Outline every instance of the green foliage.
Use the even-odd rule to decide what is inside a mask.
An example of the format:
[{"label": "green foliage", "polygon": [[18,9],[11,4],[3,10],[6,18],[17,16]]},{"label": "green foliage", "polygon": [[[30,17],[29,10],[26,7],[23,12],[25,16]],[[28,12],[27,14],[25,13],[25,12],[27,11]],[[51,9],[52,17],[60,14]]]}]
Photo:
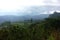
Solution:
[{"label": "green foliage", "polygon": [[[57,34],[57,31],[60,31],[59,28],[60,30],[60,20],[58,19],[46,18],[48,19],[46,19],[43,21],[34,23],[30,22],[31,23],[28,22],[24,23],[26,22],[22,23],[14,23],[8,22],[2,23],[0,26],[3,28],[0,28],[0,40],[55,40],[55,38],[53,36],[52,31],[53,33],[55,29]],[[6,26],[8,27],[5,27]],[[51,36],[51,34],[52,34],[52,35]]]},{"label": "green foliage", "polygon": [[55,39],[52,35],[50,36],[49,37],[47,40],[55,40]]}]

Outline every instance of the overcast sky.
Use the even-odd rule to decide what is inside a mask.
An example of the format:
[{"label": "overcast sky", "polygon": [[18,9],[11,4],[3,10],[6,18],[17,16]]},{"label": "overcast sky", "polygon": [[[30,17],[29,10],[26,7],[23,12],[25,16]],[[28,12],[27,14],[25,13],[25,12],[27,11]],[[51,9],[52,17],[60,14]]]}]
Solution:
[{"label": "overcast sky", "polygon": [[0,0],[0,12],[13,12],[24,11],[24,9],[30,6],[40,6],[47,5],[51,5],[52,7],[52,5],[56,6],[60,6],[60,0]]}]

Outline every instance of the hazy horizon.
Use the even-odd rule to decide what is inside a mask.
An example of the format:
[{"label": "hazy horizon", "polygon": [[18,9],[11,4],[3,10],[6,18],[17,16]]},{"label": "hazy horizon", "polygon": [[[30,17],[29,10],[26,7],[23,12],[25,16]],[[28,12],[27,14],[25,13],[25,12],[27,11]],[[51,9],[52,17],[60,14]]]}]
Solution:
[{"label": "hazy horizon", "polygon": [[[41,14],[42,13],[43,14],[53,13],[54,11],[59,11],[60,12],[60,9],[58,7],[60,7],[60,1],[59,0],[0,0],[0,17],[1,15],[25,15],[25,14],[31,14],[32,15],[33,11],[36,11],[36,13],[35,14]],[[45,8],[43,7],[42,9],[38,9],[38,7],[41,7],[41,6],[58,6],[53,9],[51,8],[51,9],[49,9],[50,7],[48,8],[48,7],[45,7]],[[34,7],[35,7],[35,10],[34,10]],[[42,11],[44,11],[43,13]],[[33,8],[32,7],[33,7]],[[37,9],[37,10],[36,10]],[[42,9],[43,9],[43,10]],[[52,10],[51,9],[52,9]],[[38,10],[38,11],[37,11]],[[41,10],[42,10],[42,11]],[[49,10],[49,11],[48,11]]]}]

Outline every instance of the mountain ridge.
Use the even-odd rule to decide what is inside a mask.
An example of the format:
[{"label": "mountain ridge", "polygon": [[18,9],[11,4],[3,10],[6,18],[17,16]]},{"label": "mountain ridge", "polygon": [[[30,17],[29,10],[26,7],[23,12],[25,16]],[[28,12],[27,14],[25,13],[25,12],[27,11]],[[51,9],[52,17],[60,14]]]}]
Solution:
[{"label": "mountain ridge", "polygon": [[9,21],[13,22],[17,21],[21,21],[33,19],[34,20],[39,20],[40,18],[40,20],[48,17],[50,15],[48,14],[42,14],[38,15],[31,15],[33,16],[29,15],[19,16],[13,16],[9,15],[5,16],[0,16],[0,22]]}]

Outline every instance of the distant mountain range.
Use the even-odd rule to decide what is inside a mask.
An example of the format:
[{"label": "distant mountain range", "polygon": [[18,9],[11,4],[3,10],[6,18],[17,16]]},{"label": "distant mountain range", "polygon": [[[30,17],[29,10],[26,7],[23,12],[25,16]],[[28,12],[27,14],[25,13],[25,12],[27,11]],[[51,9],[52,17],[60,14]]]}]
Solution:
[{"label": "distant mountain range", "polygon": [[4,16],[0,16],[0,23],[7,21],[15,22],[16,21],[21,21],[33,19],[34,20],[41,20],[48,17],[50,15],[48,14],[41,14],[39,15],[32,15],[34,16],[29,15],[19,16],[8,15]]},{"label": "distant mountain range", "polygon": [[[11,22],[15,22],[15,21],[24,21],[24,20],[30,20],[30,19],[33,19],[33,20],[40,20],[49,17],[50,14],[51,14],[52,11],[60,11],[60,6],[33,6],[33,7],[28,7],[27,10],[25,10],[24,12],[22,12],[21,13],[19,12],[17,13],[17,16],[16,15],[14,15],[14,13],[11,12],[10,13],[6,13],[10,15],[0,16],[0,23],[5,21],[11,21]],[[2,13],[2,14],[5,14],[5,13]],[[22,14],[22,16],[20,14]],[[10,13],[11,13],[11,14]],[[15,14],[16,14],[16,13]],[[53,13],[52,13],[53,14]],[[13,14],[13,15],[12,15]],[[20,15],[20,16],[19,15]]]}]

